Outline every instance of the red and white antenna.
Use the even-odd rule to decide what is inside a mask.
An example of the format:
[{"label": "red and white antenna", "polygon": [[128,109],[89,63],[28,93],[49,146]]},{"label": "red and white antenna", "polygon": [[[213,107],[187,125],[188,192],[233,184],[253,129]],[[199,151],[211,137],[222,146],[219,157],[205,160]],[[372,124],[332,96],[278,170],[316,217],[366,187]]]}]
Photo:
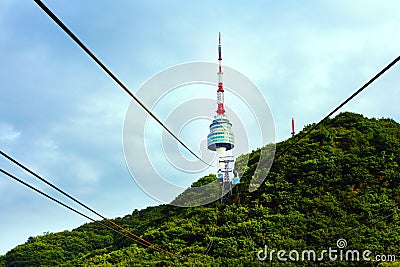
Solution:
[{"label": "red and white antenna", "polygon": [[293,137],[295,133],[294,119],[293,117],[292,119],[292,132],[291,133]]},{"label": "red and white antenna", "polygon": [[221,34],[219,33],[218,53],[219,57],[218,58],[219,67],[218,72],[218,81],[217,100],[217,105],[218,107],[216,113],[217,111],[217,115],[221,115],[221,116],[225,114],[224,103],[224,95],[223,82],[222,75],[223,77],[222,66],[222,60],[221,41]]}]

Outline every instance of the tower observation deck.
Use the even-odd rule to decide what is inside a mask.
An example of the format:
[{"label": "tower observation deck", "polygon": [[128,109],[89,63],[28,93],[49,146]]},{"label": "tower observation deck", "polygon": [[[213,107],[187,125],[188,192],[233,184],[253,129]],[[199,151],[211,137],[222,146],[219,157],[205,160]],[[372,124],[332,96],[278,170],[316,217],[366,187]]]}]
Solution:
[{"label": "tower observation deck", "polygon": [[217,108],[214,118],[210,126],[209,125],[210,132],[207,137],[207,141],[208,149],[212,151],[216,151],[219,164],[218,163],[217,180],[227,189],[231,188],[231,185],[239,182],[238,178],[234,177],[232,165],[234,162],[233,156],[227,156],[225,152],[234,148],[235,138],[232,128],[232,124],[225,114],[224,101],[224,96],[222,64],[221,41],[221,36],[219,33],[218,54],[218,73]]},{"label": "tower observation deck", "polygon": [[232,129],[232,125],[226,115],[217,115],[213,120],[210,126],[210,132],[207,137],[208,149],[214,151],[218,151],[219,149],[223,149],[227,151],[232,149],[234,146],[234,135]]}]

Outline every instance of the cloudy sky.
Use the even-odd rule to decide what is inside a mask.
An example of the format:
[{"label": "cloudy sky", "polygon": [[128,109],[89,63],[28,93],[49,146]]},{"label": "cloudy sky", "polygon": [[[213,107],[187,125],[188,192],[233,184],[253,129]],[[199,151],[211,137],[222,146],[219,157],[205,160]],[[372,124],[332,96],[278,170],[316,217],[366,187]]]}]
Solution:
[{"label": "cloudy sky", "polygon": [[[297,129],[320,119],[396,57],[399,53],[400,3],[396,1],[337,1],[235,1],[151,1],[80,1],[76,0],[62,1],[44,1],[134,93],[149,78],[170,66],[193,61],[216,62],[216,44],[218,32],[222,32],[224,64],[241,72],[254,82],[267,100],[275,120],[276,140],[282,140],[290,136],[290,119],[295,117]],[[47,17],[33,1],[1,0],[0,8],[0,149],[19,160],[93,208],[111,218],[128,214],[135,210],[159,203],[141,190],[133,180],[125,162],[122,140],[123,125],[130,99],[92,60]],[[73,228],[87,221],[4,176],[0,175],[0,255],[31,236]],[[399,66],[395,66],[381,78],[343,109],[364,114],[369,117],[388,117],[400,121],[399,101],[400,95]],[[1,158],[0,166],[49,193],[59,196]],[[188,137],[200,131],[189,127],[181,134],[191,145],[195,142]],[[157,114],[165,119],[166,106]],[[143,143],[139,136],[137,142]],[[158,153],[155,146],[154,155]]]}]

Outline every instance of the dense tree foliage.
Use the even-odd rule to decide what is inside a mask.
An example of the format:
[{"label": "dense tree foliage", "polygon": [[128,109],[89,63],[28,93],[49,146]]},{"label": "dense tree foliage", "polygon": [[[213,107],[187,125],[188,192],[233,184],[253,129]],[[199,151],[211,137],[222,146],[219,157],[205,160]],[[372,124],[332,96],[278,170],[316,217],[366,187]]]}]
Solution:
[{"label": "dense tree foliage", "polygon": [[[255,173],[261,150],[257,150],[248,155],[249,161],[246,165],[242,157],[237,160],[237,168],[244,173],[241,182],[222,204],[220,200],[202,207],[182,208],[166,205],[137,210],[123,218],[117,218],[113,221],[178,256],[172,256],[143,246],[103,228],[97,223],[88,223],[74,230],[29,238],[25,244],[16,247],[0,258],[0,266],[220,266],[251,266],[270,265],[269,257],[264,261],[257,260],[257,253],[267,246],[268,251],[275,250],[314,250],[319,253],[329,247],[337,249],[336,242],[340,237],[347,240],[346,250],[372,251],[373,255],[397,255],[397,262],[357,261],[331,261],[326,257],[324,261],[316,263],[312,261],[278,261],[275,253],[272,264],[287,266],[398,266],[400,258],[400,226],[399,222],[400,184],[400,125],[391,119],[367,119],[360,115],[346,112],[330,119],[294,146],[290,152],[275,160],[266,179],[258,190],[249,193],[249,184],[252,176],[267,173],[265,168]],[[215,174],[202,178],[191,186],[196,187],[215,181]],[[294,142],[296,136],[276,145],[278,153]],[[177,198],[185,200],[193,193],[189,190]],[[309,124],[300,135],[313,126]]]}]

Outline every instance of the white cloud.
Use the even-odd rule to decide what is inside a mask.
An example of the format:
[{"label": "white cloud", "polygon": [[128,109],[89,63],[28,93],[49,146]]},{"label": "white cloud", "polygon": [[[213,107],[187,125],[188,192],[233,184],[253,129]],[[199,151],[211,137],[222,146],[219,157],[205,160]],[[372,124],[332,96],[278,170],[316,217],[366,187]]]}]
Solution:
[{"label": "white cloud", "polygon": [[18,131],[15,130],[13,125],[6,123],[1,123],[0,121],[0,146],[3,147],[4,147],[14,142],[20,137],[21,133],[22,132]]}]

